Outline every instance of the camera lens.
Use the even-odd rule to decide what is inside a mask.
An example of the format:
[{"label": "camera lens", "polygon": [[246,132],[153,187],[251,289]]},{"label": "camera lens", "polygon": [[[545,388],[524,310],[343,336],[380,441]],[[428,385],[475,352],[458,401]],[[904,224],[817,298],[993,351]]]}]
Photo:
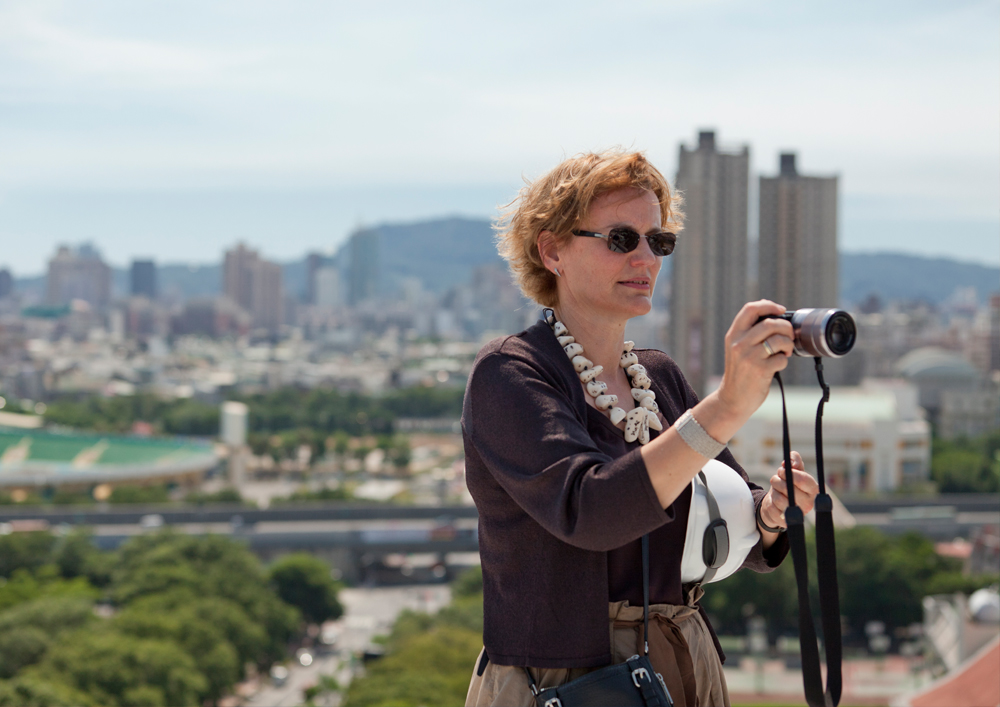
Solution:
[{"label": "camera lens", "polygon": [[843,356],[853,348],[856,338],[856,328],[853,318],[845,312],[839,311],[830,317],[826,329],[826,343],[831,352],[836,356]]}]

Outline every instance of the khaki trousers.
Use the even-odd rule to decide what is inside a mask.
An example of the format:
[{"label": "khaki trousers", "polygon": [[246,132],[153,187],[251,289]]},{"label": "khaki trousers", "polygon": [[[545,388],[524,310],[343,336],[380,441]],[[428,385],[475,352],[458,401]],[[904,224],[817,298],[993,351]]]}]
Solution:
[{"label": "khaki trousers", "polygon": [[[656,625],[669,626],[679,630],[687,644],[690,662],[682,655],[677,656],[676,680],[683,680],[686,687],[691,684],[689,670],[693,670],[694,690],[672,688],[668,674],[663,674],[677,707],[729,707],[730,701],[722,666],[710,632],[695,605],[704,593],[699,585],[688,593],[686,605],[650,605],[650,656],[656,667],[657,635]],[[535,703],[523,668],[488,663],[482,675],[476,675],[482,651],[474,668],[465,707],[533,707]],[[622,663],[638,652],[637,647],[641,645],[642,607],[632,607],[626,602],[609,603],[609,626],[614,664]],[[565,669],[549,669],[529,668],[539,689],[562,685],[590,672],[596,668]]]}]

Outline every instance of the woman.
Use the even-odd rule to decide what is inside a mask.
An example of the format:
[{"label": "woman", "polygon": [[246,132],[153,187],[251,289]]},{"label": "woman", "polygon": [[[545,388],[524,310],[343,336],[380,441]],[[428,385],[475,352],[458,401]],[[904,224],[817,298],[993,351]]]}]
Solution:
[{"label": "woman", "polygon": [[[522,333],[489,342],[478,355],[468,384],[463,413],[467,482],[480,513],[480,544],[484,584],[484,650],[476,664],[467,700],[468,705],[532,705],[528,674],[540,688],[559,685],[635,653],[642,600],[640,537],[650,534],[650,598],[659,634],[650,628],[651,660],[666,679],[677,704],[729,704],[718,644],[698,603],[700,586],[682,587],[680,571],[692,479],[713,455],[748,478],[724,446],[765,399],[774,373],[785,368],[794,346],[788,321],[758,318],[785,310],[766,300],[745,305],[727,333],[725,373],[720,387],[700,402],[671,359],[657,350],[631,350],[624,340],[626,321],[649,312],[656,278],[681,222],[678,200],[661,174],[640,154],[616,151],[572,157],[523,190],[498,224],[499,246],[526,296],[553,310],[552,323],[543,320]],[[767,492],[748,482],[758,510],[761,539],[743,564],[759,572],[774,569],[788,551],[783,531],[784,470],[778,469]],[[808,512],[818,489],[793,452],[797,502]]]}]

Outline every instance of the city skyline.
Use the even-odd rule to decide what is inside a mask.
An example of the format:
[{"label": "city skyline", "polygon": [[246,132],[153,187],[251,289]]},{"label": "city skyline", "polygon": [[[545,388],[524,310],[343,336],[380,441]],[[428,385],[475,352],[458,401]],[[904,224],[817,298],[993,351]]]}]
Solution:
[{"label": "city skyline", "polygon": [[[822,7],[728,1],[633,6],[629,13],[613,13],[596,3],[495,8],[397,5],[385,11],[304,2],[292,12],[263,3],[197,4],[135,10],[116,0],[78,7],[71,4],[11,2],[0,7],[0,141],[6,146],[0,170],[0,240],[19,246],[1,262],[19,275],[38,274],[57,243],[93,240],[117,266],[144,255],[162,262],[204,262],[240,238],[273,260],[338,246],[357,225],[459,214],[488,217],[516,192],[521,176],[536,177],[568,154],[620,145],[644,150],[669,178],[676,174],[676,147],[700,129],[714,129],[734,144],[749,144],[751,179],[770,170],[779,152],[795,150],[806,173],[841,177],[843,249],[850,252],[883,249],[1000,264],[1000,138],[997,134],[1000,7],[991,2],[915,3]],[[624,36],[634,51],[618,51]]]}]

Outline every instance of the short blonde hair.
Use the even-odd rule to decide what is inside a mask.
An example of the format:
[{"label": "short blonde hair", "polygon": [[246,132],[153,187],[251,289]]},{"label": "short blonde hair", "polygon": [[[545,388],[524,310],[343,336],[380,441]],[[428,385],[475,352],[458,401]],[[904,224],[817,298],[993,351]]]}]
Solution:
[{"label": "short blonde hair", "polygon": [[494,227],[500,254],[507,262],[523,294],[544,307],[558,305],[556,278],[543,264],[538,250],[538,238],[543,231],[551,231],[557,240],[566,241],[584,219],[591,204],[597,198],[615,190],[632,187],[648,190],[658,197],[663,229],[677,233],[682,227],[683,215],[680,209],[681,198],[670,187],[666,179],[645,157],[643,153],[614,149],[598,153],[584,153],[564,161],[544,176],[526,184],[515,199],[502,208]]}]

